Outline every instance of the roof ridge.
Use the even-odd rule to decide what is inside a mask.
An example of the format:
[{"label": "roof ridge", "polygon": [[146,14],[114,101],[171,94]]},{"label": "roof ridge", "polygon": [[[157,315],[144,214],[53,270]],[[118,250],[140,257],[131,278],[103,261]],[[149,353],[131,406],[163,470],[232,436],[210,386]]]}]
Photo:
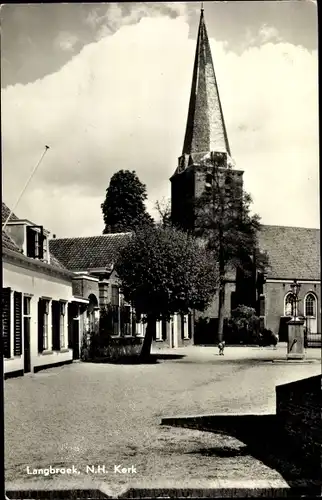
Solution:
[{"label": "roof ridge", "polygon": [[121,233],[111,233],[98,235],[86,236],[64,237],[66,238],[51,238],[50,241],[56,241],[69,240],[73,240],[78,239],[78,240],[82,239],[95,238],[103,237],[116,236],[129,235],[133,233],[131,232],[125,232]]},{"label": "roof ridge", "polygon": [[261,224],[260,227],[269,227],[284,228],[299,229],[312,230],[316,231],[320,231],[320,228],[310,228],[302,226],[294,226],[271,224]]}]

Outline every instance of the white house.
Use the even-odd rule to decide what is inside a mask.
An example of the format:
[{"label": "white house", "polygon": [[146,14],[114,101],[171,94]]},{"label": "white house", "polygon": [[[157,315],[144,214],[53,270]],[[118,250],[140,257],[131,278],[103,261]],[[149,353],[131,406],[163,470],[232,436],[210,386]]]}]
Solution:
[{"label": "white house", "polygon": [[[31,221],[18,219],[13,213],[2,235],[3,285],[2,292],[3,353],[5,378],[30,372],[35,372],[46,367],[72,362],[73,358],[79,357],[79,342],[80,330],[79,326],[89,301],[73,295],[73,273],[64,268],[62,264],[50,254],[48,240],[49,233],[40,226],[35,225]],[[9,214],[9,208],[2,203],[2,221],[6,220]]]}]

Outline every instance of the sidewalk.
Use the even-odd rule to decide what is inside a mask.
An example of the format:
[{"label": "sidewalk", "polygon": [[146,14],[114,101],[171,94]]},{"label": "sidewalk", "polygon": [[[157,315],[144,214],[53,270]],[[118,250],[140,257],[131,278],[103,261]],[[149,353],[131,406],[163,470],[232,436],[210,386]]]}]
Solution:
[{"label": "sidewalk", "polygon": [[[287,361],[287,343],[279,343],[276,349],[272,347],[246,346],[226,346],[224,353],[224,356],[219,356],[218,346],[204,346],[196,345],[174,348],[159,348],[153,347],[151,351],[152,354],[160,354],[188,356],[192,359],[217,359],[221,362],[229,360],[272,361],[284,361],[291,364],[291,361]],[[310,362],[321,362],[321,350],[317,348],[308,348],[305,352],[305,361]]]}]

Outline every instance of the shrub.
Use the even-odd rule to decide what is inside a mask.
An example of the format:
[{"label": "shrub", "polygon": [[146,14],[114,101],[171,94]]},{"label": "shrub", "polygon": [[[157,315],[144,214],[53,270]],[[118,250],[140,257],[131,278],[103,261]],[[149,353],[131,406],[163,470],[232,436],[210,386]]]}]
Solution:
[{"label": "shrub", "polygon": [[238,307],[232,311],[230,322],[230,326],[241,342],[247,342],[254,343],[258,339],[259,325],[259,318],[256,314],[255,309],[244,305],[238,305]]}]

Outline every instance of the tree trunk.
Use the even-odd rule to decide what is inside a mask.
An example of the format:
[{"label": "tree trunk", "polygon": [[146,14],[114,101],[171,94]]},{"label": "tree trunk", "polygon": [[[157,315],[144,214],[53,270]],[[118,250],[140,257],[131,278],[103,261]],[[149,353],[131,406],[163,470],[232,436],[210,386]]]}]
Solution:
[{"label": "tree trunk", "polygon": [[224,317],[225,295],[225,285],[224,278],[222,275],[220,278],[219,294],[218,309],[218,343],[223,341],[223,333]]},{"label": "tree trunk", "polygon": [[146,360],[150,357],[151,349],[153,338],[153,336],[156,324],[156,319],[155,315],[151,314],[150,313],[147,317],[147,325],[143,343],[140,355],[141,360]]}]

